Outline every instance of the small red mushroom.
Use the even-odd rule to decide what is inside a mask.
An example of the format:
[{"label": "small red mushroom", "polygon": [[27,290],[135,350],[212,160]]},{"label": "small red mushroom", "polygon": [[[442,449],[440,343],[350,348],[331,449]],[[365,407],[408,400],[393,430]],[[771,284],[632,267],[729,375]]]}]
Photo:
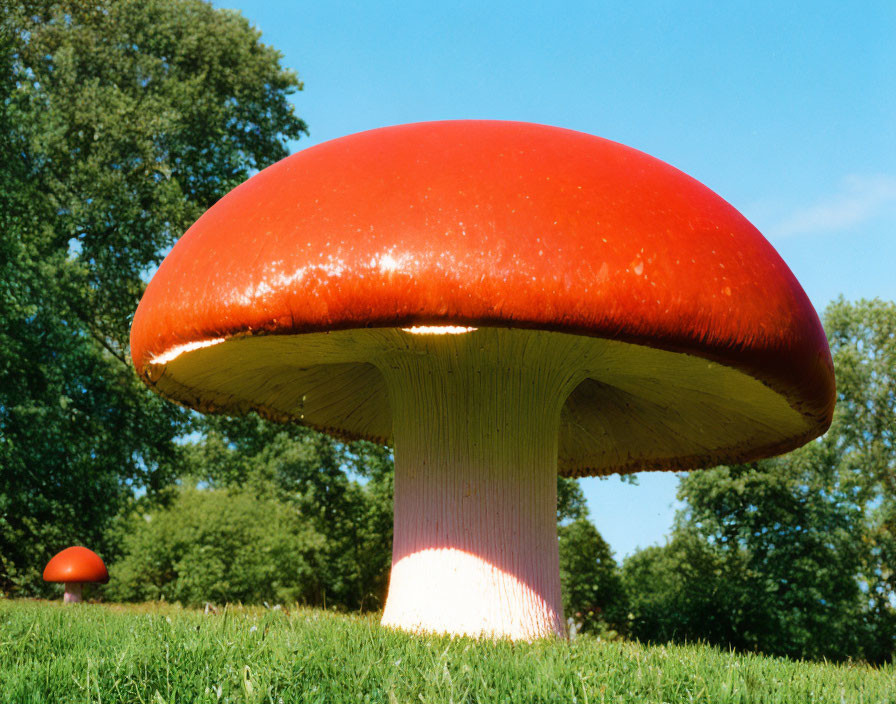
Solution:
[{"label": "small red mushroom", "polygon": [[757,459],[791,450],[823,433],[830,424],[835,398],[833,368],[824,331],[805,293],[775,250],[741,214],[711,190],[671,166],[629,147],[571,130],[515,122],[459,121],[403,125],[352,135],[302,151],[262,171],[219,201],[178,242],[152,279],[134,317],[130,345],[137,373],[154,391],[199,411],[238,414],[253,410],[273,420],[300,422],[336,435],[393,443],[395,456],[394,564],[382,623],[403,629],[530,639],[563,632],[556,526],[556,476],[602,475],[647,470],[682,470]]},{"label": "small red mushroom", "polygon": [[48,582],[65,582],[64,602],[69,603],[82,602],[82,583],[107,583],[109,579],[108,571],[102,559],[94,552],[84,547],[74,546],[61,551],[52,558],[45,567],[43,574],[43,579]]}]

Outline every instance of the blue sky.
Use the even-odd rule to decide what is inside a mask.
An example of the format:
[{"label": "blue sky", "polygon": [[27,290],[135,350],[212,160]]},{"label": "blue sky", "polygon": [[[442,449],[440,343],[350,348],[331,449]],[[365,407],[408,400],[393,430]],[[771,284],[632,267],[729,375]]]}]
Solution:
[{"label": "blue sky", "polygon": [[[387,125],[437,119],[478,118],[524,120],[576,129],[628,144],[673,164],[721,194],[763,231],[793,270],[819,312],[836,296],[896,299],[896,2],[765,2],[419,2],[299,2],[283,0],[216,0],[216,6],[240,10],[284,56],[284,64],[298,72],[306,88],[293,98],[298,112],[309,124],[311,136],[292,145],[294,151],[346,134]],[[637,487],[616,480],[584,480],[592,519],[620,558],[638,547],[662,542],[671,525],[677,480],[673,474],[643,474]]]}]

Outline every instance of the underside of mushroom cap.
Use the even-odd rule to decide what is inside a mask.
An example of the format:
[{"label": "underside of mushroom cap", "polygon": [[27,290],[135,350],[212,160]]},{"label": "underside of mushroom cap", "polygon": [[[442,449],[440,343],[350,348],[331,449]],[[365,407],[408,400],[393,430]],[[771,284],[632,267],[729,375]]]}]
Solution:
[{"label": "underside of mushroom cap", "polygon": [[756,229],[719,196],[671,166],[627,147],[579,132],[523,123],[463,121],[406,125],[353,135],[297,153],[258,174],[211,208],[176,245],[153,278],[137,312],[132,331],[132,356],[142,378],[162,394],[195,409],[228,413],[255,411],[278,420],[303,422],[338,435],[388,441],[393,429],[381,369],[389,353],[412,354],[434,342],[404,330],[415,326],[465,326],[468,344],[518,347],[521,335],[541,346],[579,344],[583,375],[562,409],[558,468],[568,475],[698,467],[725,461],[744,461],[792,449],[826,430],[833,410],[834,380],[827,342],[814,309],[786,265]]}]

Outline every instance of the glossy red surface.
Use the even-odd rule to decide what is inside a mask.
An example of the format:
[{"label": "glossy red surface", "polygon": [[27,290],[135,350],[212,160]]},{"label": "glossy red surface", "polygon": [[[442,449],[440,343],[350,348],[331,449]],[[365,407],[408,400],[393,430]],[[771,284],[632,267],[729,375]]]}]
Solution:
[{"label": "glossy red surface", "polygon": [[74,546],[63,550],[57,554],[48,562],[43,573],[43,580],[50,582],[91,582],[106,583],[110,579],[107,570],[101,558],[94,552],[84,547]]},{"label": "glossy red surface", "polygon": [[136,314],[131,337],[133,361],[142,375],[149,360],[182,344],[242,334],[291,333],[372,326],[443,324],[535,328],[612,338],[705,357],[744,370],[784,394],[793,406],[825,428],[833,412],[834,380],[827,342],[816,314],[793,274],[762,235],[726,201],[682,172],[639,151],[583,133],[532,124],[489,121],[456,121],[405,125],[356,134],[301,151],[261,172],[216,203],[179,241],[153,278]]}]

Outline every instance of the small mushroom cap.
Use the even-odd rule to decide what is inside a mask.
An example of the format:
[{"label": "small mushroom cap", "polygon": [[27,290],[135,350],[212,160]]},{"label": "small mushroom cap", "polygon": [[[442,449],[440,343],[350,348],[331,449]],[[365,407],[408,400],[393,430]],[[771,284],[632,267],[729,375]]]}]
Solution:
[{"label": "small mushroom cap", "polygon": [[107,583],[109,579],[108,571],[102,559],[94,552],[84,547],[75,546],[63,550],[54,556],[45,567],[43,574],[44,581],[51,582],[80,583]]},{"label": "small mushroom cap", "polygon": [[137,373],[157,392],[197,410],[238,414],[253,410],[275,420],[301,422],[338,435],[388,441],[392,432],[386,390],[373,360],[384,333],[419,326],[463,326],[512,334],[585,336],[595,341],[585,379],[565,404],[559,433],[559,469],[565,475],[691,468],[724,462],[746,461],[790,450],[823,433],[830,424],[835,398],[833,367],[822,325],[800,285],[770,244],[739,212],[708,188],[667,164],[634,149],[580,132],[526,123],[487,121],[453,121],[396,126],[348,136],[296,153],[249,179],[206,212],[175,246],[153,278],[136,313],[130,340]]}]

